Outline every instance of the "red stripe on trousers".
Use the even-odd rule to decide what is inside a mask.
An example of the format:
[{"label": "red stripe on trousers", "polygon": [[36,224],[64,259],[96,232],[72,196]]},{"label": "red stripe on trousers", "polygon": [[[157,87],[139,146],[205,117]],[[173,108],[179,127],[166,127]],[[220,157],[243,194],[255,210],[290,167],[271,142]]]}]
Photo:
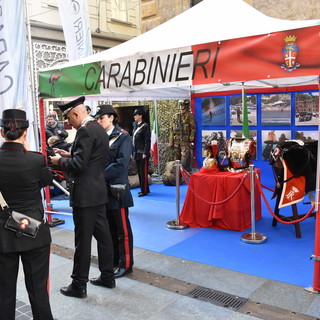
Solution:
[{"label": "red stripe on trousers", "polygon": [[148,193],[148,163],[147,159],[145,159],[144,164],[143,172],[144,176],[144,182],[143,189],[143,193]]},{"label": "red stripe on trousers", "polygon": [[129,243],[128,230],[126,216],[126,212],[125,208],[120,208],[122,222],[124,234],[124,241],[125,259],[125,268],[129,268],[131,260]]}]

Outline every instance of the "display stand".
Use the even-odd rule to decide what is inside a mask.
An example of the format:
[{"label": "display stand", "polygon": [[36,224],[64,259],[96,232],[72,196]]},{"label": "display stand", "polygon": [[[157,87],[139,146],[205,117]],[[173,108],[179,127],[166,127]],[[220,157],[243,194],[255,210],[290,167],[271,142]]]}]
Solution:
[{"label": "display stand", "polygon": [[[298,211],[297,204],[292,204],[291,206],[292,212],[292,216],[286,216],[280,215],[279,203],[280,201],[282,190],[280,190],[276,201],[275,208],[274,212],[276,216],[282,220],[287,222],[296,221],[302,218],[306,214],[299,214]],[[302,236],[301,231],[300,224],[301,223],[298,222],[294,223],[296,238],[301,238]],[[310,192],[308,195],[311,201],[315,202],[314,198],[312,193]],[[273,217],[272,224],[273,227],[277,226],[277,220]],[[314,212],[310,214],[310,218],[315,216],[315,212]]]},{"label": "display stand", "polygon": [[249,164],[250,182],[250,186],[251,206],[251,221],[252,231],[249,233],[244,234],[241,236],[241,240],[245,243],[252,244],[261,244],[267,241],[267,236],[264,235],[255,231],[256,214],[255,213],[255,177],[254,166],[252,163],[250,166]]},{"label": "display stand", "polygon": [[184,225],[180,225],[179,217],[180,215],[180,169],[181,163],[180,165],[180,160],[176,160],[175,162],[176,170],[176,207],[177,219],[167,222],[167,228],[177,230],[188,228],[188,226]]}]

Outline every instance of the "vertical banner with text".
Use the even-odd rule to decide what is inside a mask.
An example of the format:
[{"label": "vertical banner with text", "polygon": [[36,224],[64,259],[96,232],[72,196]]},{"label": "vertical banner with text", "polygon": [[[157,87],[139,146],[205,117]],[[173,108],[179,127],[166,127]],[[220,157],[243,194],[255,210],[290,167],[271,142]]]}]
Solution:
[{"label": "vertical banner with text", "polygon": [[5,109],[14,108],[18,107],[23,109],[27,106],[28,98],[28,93],[29,83],[27,69],[26,36],[23,1],[17,0],[1,0],[0,3],[0,109],[1,113]]},{"label": "vertical banner with text", "polygon": [[87,0],[57,0],[58,4],[61,21],[66,44],[67,48],[68,56],[69,60],[72,61],[77,59],[86,57],[92,54],[92,44],[90,27],[89,16],[87,6]]},{"label": "vertical banner with text", "polygon": [[[0,116],[2,115],[2,111],[6,109],[15,108],[24,109],[27,113],[27,117],[31,126],[33,122],[33,112],[31,100],[30,85],[30,81],[28,72],[27,53],[26,28],[24,14],[24,1],[18,0],[0,0]],[[28,136],[31,149],[36,150],[34,135],[33,130],[29,130]]]}]

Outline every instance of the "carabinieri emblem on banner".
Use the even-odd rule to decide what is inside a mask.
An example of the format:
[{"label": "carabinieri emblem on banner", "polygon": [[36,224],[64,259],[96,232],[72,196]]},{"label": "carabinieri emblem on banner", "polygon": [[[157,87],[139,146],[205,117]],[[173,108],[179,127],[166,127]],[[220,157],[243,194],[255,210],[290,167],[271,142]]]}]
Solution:
[{"label": "carabinieri emblem on banner", "polygon": [[281,68],[285,69],[287,71],[292,71],[299,67],[301,65],[300,64],[296,62],[297,57],[299,49],[295,42],[298,36],[290,35],[286,37],[285,36],[284,40],[286,44],[283,48],[282,51],[285,63],[281,65]]}]

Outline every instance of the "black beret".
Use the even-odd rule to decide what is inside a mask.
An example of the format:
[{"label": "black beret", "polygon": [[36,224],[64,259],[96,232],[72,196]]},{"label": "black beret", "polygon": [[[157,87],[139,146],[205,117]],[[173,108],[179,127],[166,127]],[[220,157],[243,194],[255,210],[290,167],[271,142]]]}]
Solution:
[{"label": "black beret", "polygon": [[63,117],[66,117],[68,113],[69,113],[71,109],[79,105],[84,103],[86,97],[82,96],[78,98],[65,104],[57,104],[59,108],[62,112]]},{"label": "black beret", "polygon": [[0,121],[0,126],[8,128],[12,131],[13,131],[20,128],[28,128],[29,126],[29,122],[26,118],[26,113],[24,110],[16,109],[8,109],[3,111],[2,115],[2,119]]},{"label": "black beret", "polygon": [[133,116],[137,115],[141,115],[144,116],[145,114],[144,110],[142,109],[135,109],[134,114],[133,112]]},{"label": "black beret", "polygon": [[114,109],[112,105],[100,105],[96,108],[96,112],[95,117],[96,119],[103,115],[108,114],[117,116],[117,112]]}]

